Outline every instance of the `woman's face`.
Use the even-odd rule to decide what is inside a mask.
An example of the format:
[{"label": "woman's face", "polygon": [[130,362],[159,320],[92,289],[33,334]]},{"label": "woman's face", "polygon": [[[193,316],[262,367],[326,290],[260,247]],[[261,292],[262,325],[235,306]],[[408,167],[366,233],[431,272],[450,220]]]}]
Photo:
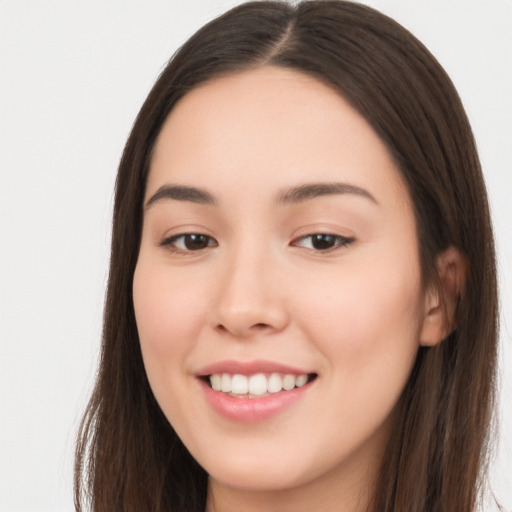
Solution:
[{"label": "woman's face", "polygon": [[166,121],[156,143],[147,185],[142,240],[133,284],[135,312],[145,367],[154,395],[177,434],[217,485],[248,490],[290,489],[315,482],[346,481],[363,482],[374,473],[390,431],[392,413],[415,359],[427,310],[427,295],[422,287],[415,222],[410,198],[388,151],[367,122],[330,88],[304,74],[272,66],[214,80],[193,90],[180,101]]}]

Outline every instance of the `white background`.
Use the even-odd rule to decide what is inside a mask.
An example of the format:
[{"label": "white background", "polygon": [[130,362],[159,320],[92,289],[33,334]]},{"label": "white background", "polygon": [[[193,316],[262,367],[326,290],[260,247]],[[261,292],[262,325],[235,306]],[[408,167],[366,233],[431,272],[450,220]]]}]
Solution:
[{"label": "white background", "polygon": [[[112,194],[117,163],[136,113],[167,58],[201,25],[237,2],[232,0],[102,1],[54,0],[0,0],[0,476],[0,512],[72,511],[72,456],[77,425],[93,381],[99,346],[103,298],[107,272]],[[501,277],[502,327],[500,436],[490,485],[505,507],[512,510],[512,345],[510,316],[512,299],[512,97],[512,0],[376,0],[367,2],[402,22],[430,48],[455,81],[473,125],[488,185],[496,231]]]}]

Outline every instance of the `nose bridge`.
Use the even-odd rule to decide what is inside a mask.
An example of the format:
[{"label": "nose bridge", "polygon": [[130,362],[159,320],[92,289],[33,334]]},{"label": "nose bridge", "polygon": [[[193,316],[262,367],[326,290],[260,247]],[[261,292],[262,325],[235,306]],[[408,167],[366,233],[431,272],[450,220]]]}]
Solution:
[{"label": "nose bridge", "polygon": [[230,332],[239,337],[247,337],[256,332],[281,330],[287,324],[287,315],[278,276],[279,276],[278,260],[266,243],[259,243],[253,238],[239,243],[227,250],[223,263],[222,269],[218,277],[218,291],[214,308],[213,323],[216,328]]}]

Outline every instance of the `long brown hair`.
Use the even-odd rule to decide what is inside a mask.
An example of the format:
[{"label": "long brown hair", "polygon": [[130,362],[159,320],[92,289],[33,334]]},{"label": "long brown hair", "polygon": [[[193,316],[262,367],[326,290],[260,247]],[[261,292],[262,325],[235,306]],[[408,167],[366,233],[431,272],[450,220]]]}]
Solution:
[{"label": "long brown hair", "polygon": [[425,282],[436,280],[436,256],[449,246],[456,246],[464,255],[468,265],[464,294],[459,298],[456,330],[437,347],[419,349],[415,366],[397,407],[396,424],[382,463],[381,474],[371,507],[372,512],[449,512],[474,510],[482,483],[494,400],[497,334],[497,288],[493,239],[485,187],[471,129],[457,93],[446,73],[424,46],[399,24],[370,7],[344,1],[305,1],[295,6],[282,2],[253,2],[240,5],[203,27],[171,59],[151,91],[138,116],[124,150],[117,177],[110,268],[106,299],[101,360],[96,385],[80,428],[75,467],[75,507],[79,511],[89,502],[94,512],[204,511],[208,476],[187,451],[155,401],[144,370],[133,309],[132,284],[142,229],[142,204],[153,146],[163,123],[178,100],[197,85],[221,75],[268,65],[295,69],[319,79],[340,93],[371,124],[388,148],[402,174],[414,204]]}]

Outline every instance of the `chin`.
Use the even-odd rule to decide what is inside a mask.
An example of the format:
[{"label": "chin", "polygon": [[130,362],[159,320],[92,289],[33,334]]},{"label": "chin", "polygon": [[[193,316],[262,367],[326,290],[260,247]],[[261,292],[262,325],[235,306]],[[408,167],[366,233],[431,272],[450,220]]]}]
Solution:
[{"label": "chin", "polygon": [[294,488],[307,483],[305,477],[303,482],[298,476],[284,473],[282,469],[276,470],[266,467],[262,467],[256,468],[252,467],[224,467],[217,468],[209,475],[212,479],[226,487],[245,491],[262,492],[282,491]]}]

